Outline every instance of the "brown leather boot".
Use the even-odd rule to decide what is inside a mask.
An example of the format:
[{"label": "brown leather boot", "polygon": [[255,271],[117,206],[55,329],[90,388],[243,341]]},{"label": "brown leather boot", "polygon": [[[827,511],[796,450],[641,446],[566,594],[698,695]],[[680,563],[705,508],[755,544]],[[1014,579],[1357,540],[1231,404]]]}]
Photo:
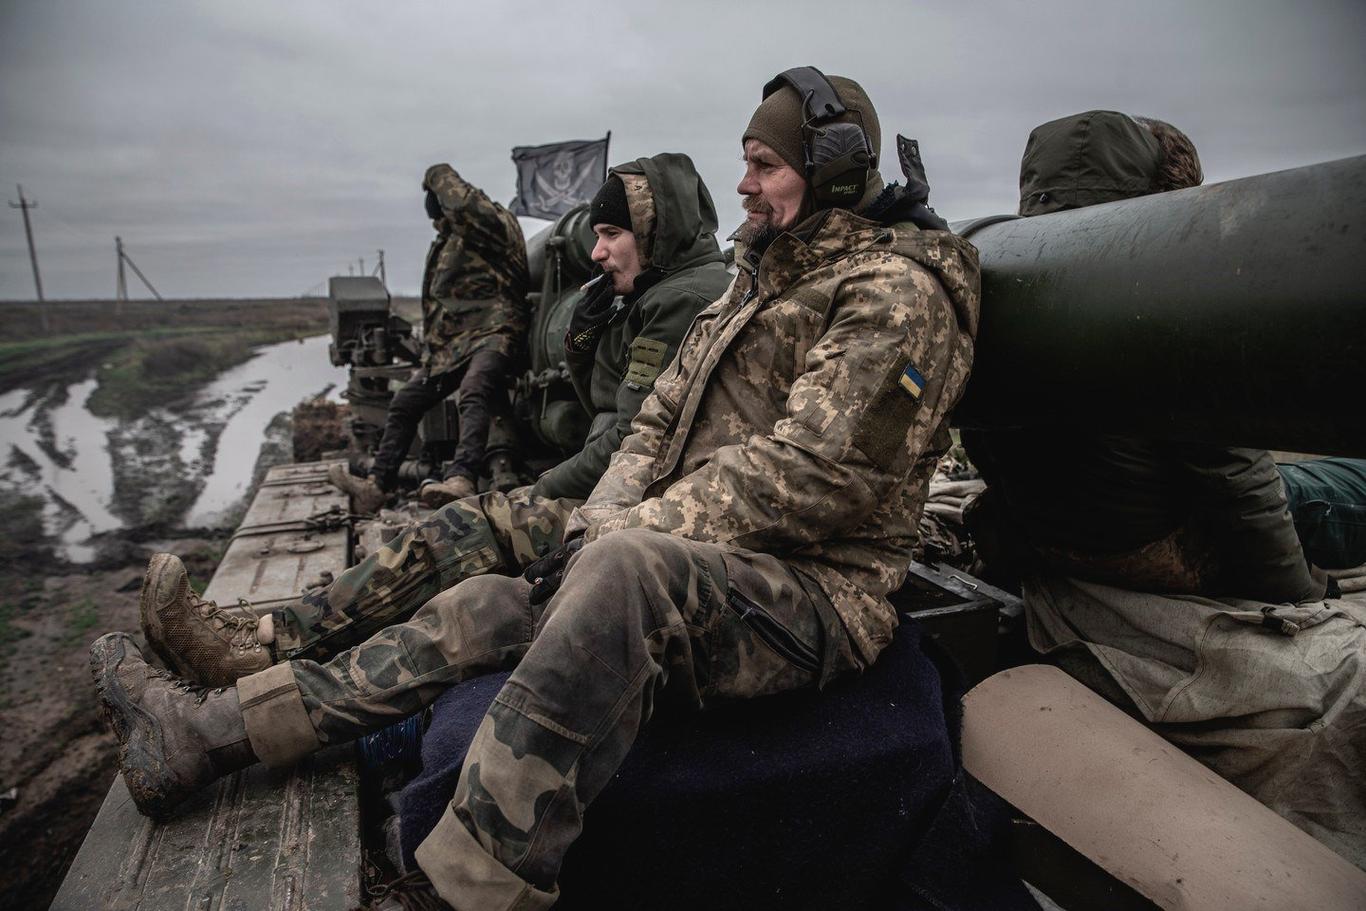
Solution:
[{"label": "brown leather boot", "polygon": [[434,509],[453,501],[477,495],[477,489],[473,481],[462,475],[455,475],[450,478],[440,481],[429,481],[422,486],[419,492],[419,501],[425,507]]},{"label": "brown leather boot", "polygon": [[247,736],[236,689],[230,687],[211,690],[178,679],[147,664],[133,639],[125,633],[112,633],[99,638],[91,647],[90,664],[104,715],[120,742],[120,766],[126,785],[141,813],[162,820],[182,801],[217,778],[257,761]]},{"label": "brown leather boot", "polygon": [[353,509],[357,514],[376,514],[390,498],[389,493],[382,489],[374,475],[362,478],[352,475],[343,464],[335,464],[328,470],[328,479],[335,486],[350,495]]},{"label": "brown leather boot", "polygon": [[258,621],[254,616],[227,611],[199,597],[191,587],[184,564],[175,555],[162,553],[153,556],[146,572],[140,596],[141,625],[148,644],[179,677],[205,686],[225,686],[234,684],[240,678],[266,669],[275,663],[273,648],[259,641],[257,634]]}]

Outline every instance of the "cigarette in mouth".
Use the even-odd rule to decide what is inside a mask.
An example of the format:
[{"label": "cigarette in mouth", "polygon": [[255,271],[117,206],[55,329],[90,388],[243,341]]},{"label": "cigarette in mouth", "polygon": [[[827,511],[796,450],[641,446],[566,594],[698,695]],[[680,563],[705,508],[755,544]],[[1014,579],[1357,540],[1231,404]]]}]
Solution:
[{"label": "cigarette in mouth", "polygon": [[594,287],[608,277],[608,273],[604,273],[583,284],[580,289],[582,291],[586,291]]}]

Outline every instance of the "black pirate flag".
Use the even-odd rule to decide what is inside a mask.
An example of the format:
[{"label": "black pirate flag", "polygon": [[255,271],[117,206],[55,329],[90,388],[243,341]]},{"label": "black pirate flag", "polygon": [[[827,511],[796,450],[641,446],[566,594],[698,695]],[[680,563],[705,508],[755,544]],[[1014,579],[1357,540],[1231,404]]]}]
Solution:
[{"label": "black pirate flag", "polygon": [[512,158],[517,168],[517,194],[511,206],[512,214],[552,220],[579,204],[590,200],[606,178],[610,132],[601,140],[560,142],[528,147],[522,146],[512,148]]}]

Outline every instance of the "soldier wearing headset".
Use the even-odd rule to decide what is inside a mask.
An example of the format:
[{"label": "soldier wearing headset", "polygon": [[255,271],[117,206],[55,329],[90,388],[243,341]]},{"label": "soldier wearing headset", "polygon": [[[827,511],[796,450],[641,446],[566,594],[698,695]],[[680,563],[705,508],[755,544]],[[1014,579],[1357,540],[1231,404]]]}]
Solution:
[{"label": "soldier wearing headset", "polygon": [[885,188],[877,170],[881,131],[873,105],[857,82],[803,66],[772,79],[742,137],[745,171],[738,186],[748,217],[737,233],[740,274],[723,296],[699,314],[589,499],[571,516],[564,545],[518,577],[480,576],[434,597],[412,618],[325,662],[287,661],[218,691],[189,692],[144,665],[131,638],[116,633],[97,641],[91,657],[104,706],[125,746],[122,771],[141,809],[160,814],[215,778],[252,761],[286,766],[324,745],[353,739],[411,713],[463,678],[516,666],[478,729],[451,806],[416,855],[439,895],[456,907],[543,909],[555,903],[561,859],[580,831],[584,809],[610,780],[651,713],[701,709],[713,701],[817,686],[876,661],[898,622],[887,595],[903,581],[933,465],[948,443],[946,417],[963,390],[972,359],[979,293],[976,251],[930,211],[912,142],[898,144],[908,183]]}]

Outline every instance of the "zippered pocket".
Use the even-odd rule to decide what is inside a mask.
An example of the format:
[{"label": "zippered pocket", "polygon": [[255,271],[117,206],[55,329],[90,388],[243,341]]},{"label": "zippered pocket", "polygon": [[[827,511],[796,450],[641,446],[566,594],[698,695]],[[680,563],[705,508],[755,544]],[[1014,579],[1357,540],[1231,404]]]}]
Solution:
[{"label": "zippered pocket", "polygon": [[753,633],[776,653],[795,666],[809,673],[818,673],[821,662],[816,650],[765,610],[735,590],[728,590],[726,603],[740,618]]}]

